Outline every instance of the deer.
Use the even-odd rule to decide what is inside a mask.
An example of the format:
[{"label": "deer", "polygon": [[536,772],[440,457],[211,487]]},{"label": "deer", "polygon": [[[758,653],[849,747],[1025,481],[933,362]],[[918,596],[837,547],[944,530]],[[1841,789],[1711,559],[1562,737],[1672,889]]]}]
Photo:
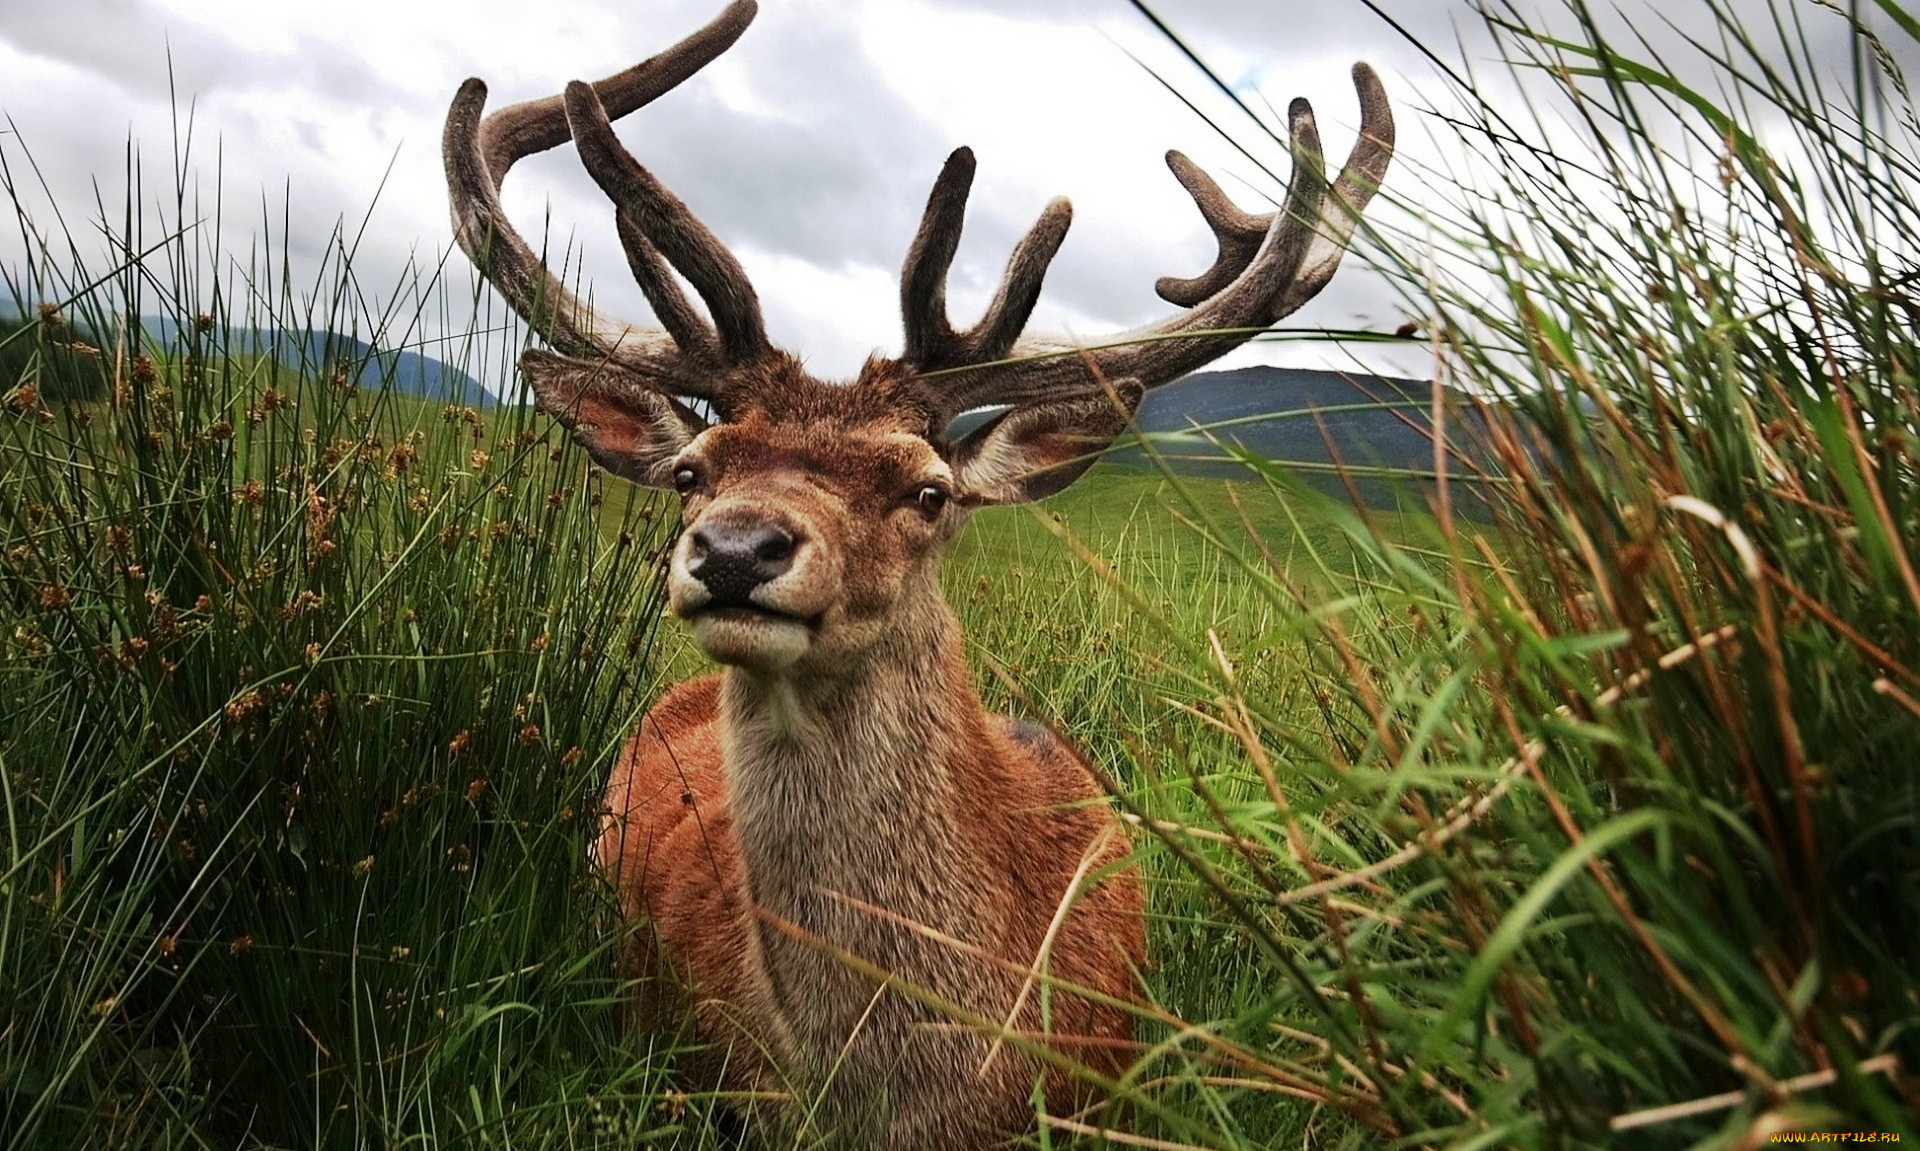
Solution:
[{"label": "deer", "polygon": [[[1156,282],[1172,316],[1092,345],[1025,329],[1072,213],[1055,199],[1015,247],[995,295],[973,327],[955,329],[944,298],[976,166],[970,149],[955,149],[939,171],[900,275],[904,351],[870,357],[852,381],[821,380],[769,340],[756,294],[736,256],[617,139],[611,123],[660,98],[730,48],[756,15],[754,0],[736,0],[701,30],[625,72],[487,113],[484,82],[467,79],[449,109],[443,144],[455,238],[477,269],[544,343],[519,359],[532,398],[609,474],[680,495],[680,529],[665,574],[668,605],[720,670],[670,687],[647,711],[610,770],[596,855],[635,930],[630,956],[646,1019],[681,1011],[703,1044],[693,1072],[732,1093],[780,1099],[749,1116],[769,1145],[810,1129],[849,1147],[946,1149],[996,1147],[1035,1123],[1036,1087],[1049,1110],[1076,1107],[1128,1068],[1146,958],[1144,894],[1125,824],[1087,760],[1051,728],[987,711],[968,666],[961,627],[938,582],[942,551],[974,509],[1040,500],[1071,485],[1126,429],[1145,392],[1208,363],[1296,310],[1329,282],[1393,156],[1393,117],[1380,81],[1364,63],[1352,69],[1363,121],[1343,172],[1328,183],[1312,109],[1300,99],[1288,111],[1294,168],[1277,211],[1246,213],[1180,152],[1166,159],[1215,235],[1219,254],[1202,275]],[[610,202],[625,258],[658,326],[628,324],[597,311],[562,284],[507,219],[498,192],[517,160],[568,143]],[[957,415],[999,409],[976,429],[950,436]]]}]

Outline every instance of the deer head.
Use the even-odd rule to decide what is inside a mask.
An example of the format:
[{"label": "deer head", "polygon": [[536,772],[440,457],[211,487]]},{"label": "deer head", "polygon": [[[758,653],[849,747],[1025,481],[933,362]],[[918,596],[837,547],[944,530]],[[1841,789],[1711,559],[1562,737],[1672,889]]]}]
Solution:
[{"label": "deer head", "polygon": [[[603,468],[637,483],[675,488],[684,500],[683,531],[671,563],[669,601],[711,657],[762,672],[828,668],[874,649],[940,596],[936,572],[941,549],[973,507],[1038,499],[1067,487],[1125,428],[1144,391],[1205,365],[1300,307],[1328,283],[1393,154],[1393,117],[1379,81],[1363,63],[1352,70],[1363,116],[1359,139],[1338,179],[1329,187],[1311,107],[1299,99],[1288,110],[1294,166],[1284,207],[1261,216],[1236,209],[1211,178],[1176,151],[1166,159],[1216,235],[1220,253],[1202,276],[1159,280],[1157,293],[1180,310],[1156,323],[1085,348],[1062,336],[1023,332],[1072,217],[1066,200],[1053,201],[1016,248],[983,318],[963,332],[951,326],[944,297],[975,166],[970,149],[956,149],[940,172],[902,270],[901,294],[906,346],[899,358],[872,357],[851,383],[821,381],[767,339],[757,298],[738,261],[616,138],[610,123],[668,91],[731,46],[757,12],[754,0],[738,0],[706,27],[659,55],[595,84],[572,82],[562,95],[483,114],[486,86],[475,78],[461,86],[446,123],[444,153],[457,240],[487,278],[553,350],[528,350],[520,362],[540,408],[560,421]],[[497,190],[515,161],[569,140],[611,202],[627,260],[660,325],[640,328],[597,314],[551,275],[502,212]],[[1003,406],[1001,415],[956,440],[946,433],[958,413]],[[705,315],[691,303],[674,272],[705,302]]]}]

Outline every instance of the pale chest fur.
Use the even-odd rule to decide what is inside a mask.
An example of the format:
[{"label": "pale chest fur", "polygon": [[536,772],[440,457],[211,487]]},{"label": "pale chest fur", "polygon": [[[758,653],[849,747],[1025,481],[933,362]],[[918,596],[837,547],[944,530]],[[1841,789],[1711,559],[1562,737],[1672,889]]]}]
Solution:
[{"label": "pale chest fur", "polygon": [[[749,960],[802,1065],[820,1071],[838,1061],[843,1074],[892,1076],[887,1066],[866,1067],[867,1057],[898,1061],[902,1046],[933,1019],[908,990],[927,992],[976,1013],[998,1016],[1012,1006],[1014,979],[969,951],[991,947],[1004,930],[1004,881],[973,852],[959,814],[956,743],[966,738],[939,709],[916,704],[911,692],[828,691],[800,701],[786,683],[755,684],[744,676],[730,677],[722,693],[722,750],[749,906],[755,909]],[[952,1032],[938,1044],[915,1039],[924,1056],[948,1047],[950,1059],[979,1042]],[[878,971],[890,973],[898,985],[879,995]]]}]

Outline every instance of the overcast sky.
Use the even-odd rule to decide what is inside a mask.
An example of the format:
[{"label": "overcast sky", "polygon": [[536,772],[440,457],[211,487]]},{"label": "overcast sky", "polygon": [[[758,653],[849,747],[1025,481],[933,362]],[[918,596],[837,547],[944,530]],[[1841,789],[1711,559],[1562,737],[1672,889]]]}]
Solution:
[{"label": "overcast sky", "polygon": [[[1034,327],[1090,337],[1153,319],[1169,309],[1151,293],[1157,275],[1197,273],[1212,260],[1212,240],[1161,160],[1169,146],[1187,151],[1251,209],[1272,185],[1131,58],[1146,60],[1198,93],[1205,87],[1125,0],[763,0],[760,16],[732,50],[679,89],[621,123],[622,138],[736,251],[761,294],[773,338],[829,376],[849,375],[870,350],[899,351],[897,273],[932,179],[952,147],[971,144],[980,165],[949,300],[958,323],[977,316],[1012,245],[1051,196],[1070,197],[1074,226],[1051,272]],[[16,163],[23,144],[75,226],[92,212],[94,180],[117,213],[128,139],[147,156],[150,199],[171,165],[174,107],[192,107],[197,165],[210,185],[217,148],[230,215],[287,214],[296,258],[310,261],[340,218],[373,214],[354,266],[374,292],[397,281],[410,255],[430,263],[451,244],[438,142],[448,100],[462,78],[484,77],[494,105],[555,93],[569,78],[598,79],[666,46],[718,13],[721,0],[465,0],[0,0],[0,104],[20,139],[0,142]],[[1281,108],[1296,94],[1313,99],[1330,157],[1344,157],[1358,119],[1347,68],[1362,58],[1379,68],[1400,113],[1403,155],[1428,148],[1414,108],[1435,86],[1417,51],[1357,0],[1160,0],[1152,6],[1250,100]],[[506,187],[506,205],[524,233],[536,234],[549,211],[556,240],[582,244],[597,301],[618,315],[646,315],[618,252],[608,204],[564,147],[517,166]],[[1380,283],[1350,261],[1329,291],[1288,323],[1391,330],[1407,318]],[[1444,50],[1474,24],[1463,2],[1391,0],[1386,5],[1414,34]],[[1352,367],[1336,350],[1300,343],[1249,348],[1240,359]],[[1424,373],[1418,348],[1369,355],[1376,369]],[[1413,196],[1417,180],[1403,163],[1388,189]],[[18,237],[0,238],[0,261],[18,259]],[[229,245],[256,229],[229,224]],[[1284,172],[1285,160],[1271,147],[1261,156]]]}]

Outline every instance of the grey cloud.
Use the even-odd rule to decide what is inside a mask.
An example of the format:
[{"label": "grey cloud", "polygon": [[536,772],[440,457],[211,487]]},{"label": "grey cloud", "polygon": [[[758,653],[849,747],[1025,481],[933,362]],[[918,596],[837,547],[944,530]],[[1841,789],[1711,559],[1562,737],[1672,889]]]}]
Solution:
[{"label": "grey cloud", "polygon": [[[1208,62],[1220,65],[1230,55],[1263,54],[1276,64],[1302,56],[1349,56],[1413,76],[1427,76],[1434,66],[1427,53],[1458,66],[1463,54],[1485,65],[1489,40],[1483,20],[1471,3],[1440,3],[1433,0],[1380,0],[1378,13],[1361,0],[1250,3],[1245,0],[1148,0],[1147,5],[1171,30]],[[1649,4],[1642,6],[1596,6],[1592,12],[1619,48],[1661,55],[1685,66],[1691,53],[1689,37],[1719,49],[1719,31],[1705,3]],[[1089,22],[1108,28],[1132,28],[1154,36],[1151,24],[1126,0],[945,0],[945,6],[1017,19]],[[1854,45],[1843,16],[1797,8],[1810,54],[1844,70]],[[1903,69],[1920,68],[1920,45],[1895,30],[1891,19],[1865,4],[1859,16],[1878,31]],[[1764,47],[1773,36],[1774,0],[1723,0],[1722,7],[1740,19]],[[1576,30],[1570,15],[1557,4],[1524,5],[1519,15],[1536,26],[1571,34]],[[1500,0],[1484,0],[1484,7],[1507,19],[1514,16]]]},{"label": "grey cloud", "polygon": [[203,98],[225,90],[309,86],[331,94],[363,98],[376,93],[386,96],[396,91],[393,85],[359,61],[336,52],[303,49],[290,53],[263,54],[258,48],[232,39],[216,28],[176,19],[163,20],[135,0],[29,0],[0,6],[0,39],[27,53],[63,62],[146,99],[166,100],[175,91],[184,99]]},{"label": "grey cloud", "polygon": [[830,267],[852,263],[883,263],[892,258],[915,223],[925,187],[914,187],[921,172],[929,185],[945,150],[933,129],[880,91],[869,102],[828,104],[810,119],[758,119],[706,101],[634,129],[636,153],[723,235]]},{"label": "grey cloud", "polygon": [[[831,128],[749,118],[709,101],[686,100],[670,117],[665,106],[636,113],[634,126],[621,128],[631,150],[729,246],[754,248],[832,269],[854,264],[886,265],[897,262],[917,221],[918,204],[903,192],[884,157],[850,144]],[[512,183],[548,192],[554,199],[557,226],[578,228],[592,246],[612,248],[611,206],[565,150],[516,170]]]},{"label": "grey cloud", "polygon": [[245,63],[233,46],[209,30],[196,26],[166,26],[134,0],[69,0],[60,4],[31,1],[0,6],[0,38],[26,53],[62,62],[141,96],[165,98],[170,81],[185,92],[208,91],[224,82],[237,69],[244,70]]},{"label": "grey cloud", "polygon": [[[298,86],[362,106],[371,110],[405,108],[413,102],[408,89],[354,57],[325,47],[302,44],[293,54],[261,59],[247,77],[249,87],[275,87]],[[447,94],[450,99],[453,88],[449,85]]]},{"label": "grey cloud", "polygon": [[[766,11],[731,54],[739,57],[753,101],[775,112],[759,115],[728,106],[701,76],[617,126],[632,152],[729,243],[744,244],[830,268],[854,264],[883,264],[897,259],[914,225],[925,190],[946,150],[936,128],[874,79],[853,28],[816,21],[784,19],[776,10]],[[570,156],[541,163],[542,178],[571,198],[590,199],[590,186]],[[664,39],[699,21],[676,11],[673,31],[662,35],[663,19],[651,18],[630,34],[636,53],[658,50]]]},{"label": "grey cloud", "polygon": [[[756,116],[728,106],[698,80],[634,115],[620,130],[634,152],[728,243],[801,259],[823,268],[874,267],[893,274],[904,257],[934,177],[955,141],[872,78],[872,70],[850,28],[790,24],[751,31],[740,46],[756,101],[780,111],[778,116]],[[968,215],[965,238],[952,275],[957,311],[970,296],[989,295],[1007,255],[1043,207],[1043,202],[1004,208],[986,188],[993,176],[984,172]],[[570,157],[543,163],[541,179],[572,207],[593,213],[582,231],[603,238],[589,241],[596,249],[606,245],[605,206]],[[1112,309],[1119,298],[1104,290],[1115,280],[1109,258],[1107,274],[1094,271],[1063,277],[1059,289],[1080,310],[1119,320],[1138,308]],[[1135,284],[1153,279],[1126,268]]]},{"label": "grey cloud", "polygon": [[[1360,51],[1376,59],[1385,54],[1411,60],[1419,57],[1386,20],[1358,0],[1250,3],[1245,0],[1148,0],[1147,7],[1172,31],[1205,58],[1223,48],[1269,53],[1275,60],[1298,55]],[[1062,23],[1069,20],[1150,30],[1153,25],[1126,0],[947,0],[944,6],[1012,18]],[[1423,0],[1389,0],[1381,6],[1416,42],[1448,44],[1461,13],[1460,5]]]}]

